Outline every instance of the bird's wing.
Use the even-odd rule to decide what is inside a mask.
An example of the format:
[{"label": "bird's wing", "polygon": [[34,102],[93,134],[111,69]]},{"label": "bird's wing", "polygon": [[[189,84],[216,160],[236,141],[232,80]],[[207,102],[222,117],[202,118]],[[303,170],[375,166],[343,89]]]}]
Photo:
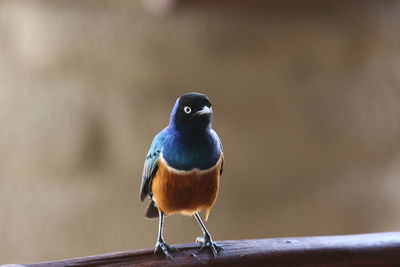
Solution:
[{"label": "bird's wing", "polygon": [[222,175],[224,167],[224,161],[223,152],[223,148],[222,143],[219,137],[215,131],[211,129],[211,132],[218,142],[219,145],[221,150],[222,161],[220,171],[220,175]]},{"label": "bird's wing", "polygon": [[151,186],[152,180],[157,171],[158,167],[158,160],[163,148],[163,142],[165,135],[163,131],[158,134],[154,138],[146,158],[143,171],[140,192],[140,198],[142,202],[147,195],[151,194]]}]

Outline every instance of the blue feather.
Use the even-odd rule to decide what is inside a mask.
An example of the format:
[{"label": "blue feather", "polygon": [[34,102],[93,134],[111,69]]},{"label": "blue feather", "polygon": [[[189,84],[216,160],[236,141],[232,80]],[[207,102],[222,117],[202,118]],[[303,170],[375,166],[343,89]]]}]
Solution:
[{"label": "blue feather", "polygon": [[175,169],[188,171],[197,168],[201,170],[209,169],[215,165],[219,159],[221,152],[219,140],[215,137],[209,129],[203,132],[189,132],[176,130],[173,126],[169,126],[167,129],[166,137],[164,141],[163,157],[169,166]]},{"label": "blue feather", "polygon": [[141,191],[141,199],[143,202],[144,198],[150,193],[151,180],[157,170],[157,164],[158,160],[163,148],[163,142],[165,138],[165,128],[164,130],[157,134],[153,140],[150,148],[147,154],[146,159],[144,165],[142,176]]}]

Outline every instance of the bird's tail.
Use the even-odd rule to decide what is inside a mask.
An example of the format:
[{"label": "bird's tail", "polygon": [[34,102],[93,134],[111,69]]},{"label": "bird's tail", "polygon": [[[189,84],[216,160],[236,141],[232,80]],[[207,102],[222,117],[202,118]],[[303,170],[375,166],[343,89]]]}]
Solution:
[{"label": "bird's tail", "polygon": [[151,200],[149,205],[145,214],[145,217],[150,219],[155,218],[157,218],[159,216],[159,212],[157,206],[156,208],[155,204],[153,200]]}]

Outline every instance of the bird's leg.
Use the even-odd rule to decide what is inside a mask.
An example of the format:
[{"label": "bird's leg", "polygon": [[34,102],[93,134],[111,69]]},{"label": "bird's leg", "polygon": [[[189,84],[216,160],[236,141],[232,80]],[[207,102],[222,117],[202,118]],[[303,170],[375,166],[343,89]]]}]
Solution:
[{"label": "bird's leg", "polygon": [[203,237],[198,237],[196,240],[196,242],[201,243],[201,247],[200,248],[199,253],[203,251],[206,247],[207,248],[210,250],[214,257],[216,257],[218,253],[222,250],[222,247],[216,245],[213,241],[210,234],[201,219],[200,215],[196,212],[195,215],[195,217],[197,221],[203,232]]},{"label": "bird's leg", "polygon": [[171,250],[174,249],[167,244],[165,243],[163,235],[164,219],[164,214],[163,212],[159,210],[159,225],[157,241],[155,248],[155,252],[153,253],[160,253],[162,252],[167,258],[172,259],[174,259],[173,258],[170,253]]}]

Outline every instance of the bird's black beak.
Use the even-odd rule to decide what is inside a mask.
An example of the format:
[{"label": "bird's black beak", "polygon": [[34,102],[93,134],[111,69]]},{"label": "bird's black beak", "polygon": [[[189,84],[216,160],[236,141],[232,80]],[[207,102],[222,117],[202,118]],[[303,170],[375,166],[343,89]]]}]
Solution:
[{"label": "bird's black beak", "polygon": [[196,114],[193,115],[201,116],[199,115],[211,114],[213,113],[212,108],[213,107],[204,106],[203,109],[200,110],[194,113]]}]

